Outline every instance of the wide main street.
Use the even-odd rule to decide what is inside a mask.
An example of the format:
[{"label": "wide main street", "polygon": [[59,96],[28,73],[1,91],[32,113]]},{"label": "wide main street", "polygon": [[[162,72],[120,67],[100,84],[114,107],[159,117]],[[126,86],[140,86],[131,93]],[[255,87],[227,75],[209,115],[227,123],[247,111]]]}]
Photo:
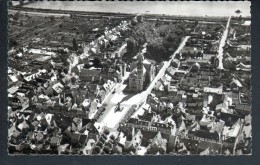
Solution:
[{"label": "wide main street", "polygon": [[223,33],[222,37],[220,41],[218,53],[218,58],[219,62],[218,69],[224,69],[223,66],[223,49],[226,43],[227,38],[228,34],[229,26],[231,17],[231,15],[228,19],[225,30]]},{"label": "wide main street", "polygon": [[[148,94],[150,94],[155,85],[158,80],[164,76],[166,70],[170,65],[176,54],[180,52],[180,51],[185,45],[190,36],[186,36],[181,43],[178,48],[171,57],[172,58],[168,61],[164,62],[163,66],[162,67],[154,79],[146,90],[140,93],[138,93],[134,95],[130,95],[123,93],[124,88],[125,90],[126,84],[122,84],[117,86],[115,94],[111,94],[107,100],[106,102],[107,104],[106,110],[104,112],[99,118],[96,123],[98,123],[105,126],[109,128],[117,128],[119,124],[128,112],[132,105],[139,105],[143,102],[146,101]],[[115,112],[116,105],[120,102],[121,108],[122,106],[124,110]]]}]

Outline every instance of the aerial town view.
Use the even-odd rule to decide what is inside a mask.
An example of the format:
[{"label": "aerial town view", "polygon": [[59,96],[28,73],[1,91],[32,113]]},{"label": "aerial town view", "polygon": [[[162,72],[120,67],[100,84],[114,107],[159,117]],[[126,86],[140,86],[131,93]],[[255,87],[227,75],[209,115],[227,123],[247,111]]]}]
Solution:
[{"label": "aerial town view", "polygon": [[[184,10],[183,5],[188,6],[187,2],[159,2],[152,4],[143,2],[137,7],[117,2],[74,2],[72,8],[64,2],[9,1],[8,1],[8,151],[12,155],[22,154],[29,155],[43,154],[54,155],[252,155],[251,96],[251,25],[250,2],[231,2],[235,5],[224,5],[227,9],[222,8],[223,4],[228,2],[215,2],[210,6],[211,2],[200,2],[200,11],[196,12],[192,7],[199,6],[195,3]],[[208,13],[202,15],[204,8]],[[105,8],[106,3],[110,9]]]}]

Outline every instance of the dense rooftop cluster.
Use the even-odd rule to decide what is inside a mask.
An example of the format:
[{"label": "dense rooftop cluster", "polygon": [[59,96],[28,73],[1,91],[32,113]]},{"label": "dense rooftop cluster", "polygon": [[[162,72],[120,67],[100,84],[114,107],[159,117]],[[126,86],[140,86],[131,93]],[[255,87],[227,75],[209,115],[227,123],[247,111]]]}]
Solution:
[{"label": "dense rooftop cluster", "polygon": [[[251,62],[250,49],[250,31],[247,25],[230,21],[230,27],[226,28],[226,22],[215,22],[193,21],[184,24],[181,20],[169,23],[158,19],[153,22],[147,20],[139,15],[131,19],[127,19],[105,18],[80,17],[73,15],[69,16],[40,18],[39,16],[30,16],[17,13],[9,17],[10,29],[10,42],[8,77],[8,118],[9,124],[8,135],[9,153],[36,154],[130,154],[134,155],[157,154],[198,154],[203,155],[234,154],[251,154],[251,103],[250,80]],[[15,34],[15,30],[20,29],[30,31],[31,23],[36,29],[30,33],[36,33],[34,37]],[[152,57],[151,49],[159,51],[167,48],[167,55],[159,60]],[[219,46],[225,30],[229,31],[223,55],[219,53]],[[176,51],[178,46],[184,39],[185,45],[180,51],[171,56]],[[48,33],[43,30],[47,26],[53,26]],[[166,61],[170,64],[163,73]],[[217,69],[222,61],[224,69]],[[88,22],[91,26],[86,26],[84,21]],[[46,20],[39,24],[39,19]],[[150,90],[149,95],[144,94]],[[58,29],[59,34],[55,33]]]},{"label": "dense rooftop cluster", "polygon": [[[224,154],[227,155],[234,154],[232,155],[250,154],[252,145],[251,132],[251,111],[250,72],[251,68],[250,61],[250,46],[248,40],[245,45],[238,44],[240,36],[233,37],[236,32],[233,26],[241,26],[241,28],[248,29],[248,26],[242,25],[235,25],[231,23],[227,40],[227,45],[224,54],[224,70],[216,70],[219,62],[217,56],[220,39],[225,27],[220,25],[216,32],[208,31],[206,25],[198,24],[185,46],[171,63],[170,67],[166,70],[165,74],[155,85],[151,93],[147,98],[146,102],[139,113],[135,115],[126,122],[120,125],[120,130],[124,132],[129,141],[133,140],[133,136],[137,134],[142,137],[140,141],[131,151],[132,154],[140,154],[142,149],[142,154],[189,154],[212,155]],[[228,54],[228,49],[234,49],[240,52],[248,52],[239,56],[234,54],[230,65],[235,65],[232,71],[225,65],[225,61],[231,60]],[[204,27],[204,30],[195,32],[200,26]],[[243,64],[239,59],[248,65],[246,69]],[[236,46],[232,45],[231,42],[237,42]],[[157,140],[159,135],[160,141]]]}]

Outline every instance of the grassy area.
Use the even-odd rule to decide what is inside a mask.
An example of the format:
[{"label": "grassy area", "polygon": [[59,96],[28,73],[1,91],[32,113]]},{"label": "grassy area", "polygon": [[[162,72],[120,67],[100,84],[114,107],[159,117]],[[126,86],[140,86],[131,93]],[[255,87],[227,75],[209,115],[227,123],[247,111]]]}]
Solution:
[{"label": "grassy area", "polygon": [[[78,39],[79,44],[84,43],[100,36],[104,31],[106,27],[110,28],[115,26],[119,24],[121,20],[117,19],[109,19],[111,20],[100,18],[102,19],[92,19],[88,17],[73,18],[67,17],[61,17],[45,16],[45,17],[34,15],[36,16],[31,16],[24,14],[15,13],[14,15],[9,15],[9,39],[15,39],[18,43],[18,45],[22,46],[27,43],[29,43],[35,38],[42,38],[41,42],[34,43],[35,46],[45,46],[50,41],[55,41],[62,45],[68,41],[70,41],[74,38]],[[93,31],[94,28],[98,28],[98,31]]]},{"label": "grassy area", "polygon": [[[143,55],[147,58],[159,62],[167,60],[172,55],[179,45],[183,36],[187,35],[189,32],[185,27],[189,24],[194,24],[194,22],[164,22],[157,21],[153,22],[141,22],[133,26],[131,36],[129,40],[128,41],[127,49],[127,53],[124,55],[131,59],[134,56],[142,49],[142,45],[146,43],[147,43],[147,52]],[[193,26],[195,25],[191,26],[189,27],[195,27]]]}]

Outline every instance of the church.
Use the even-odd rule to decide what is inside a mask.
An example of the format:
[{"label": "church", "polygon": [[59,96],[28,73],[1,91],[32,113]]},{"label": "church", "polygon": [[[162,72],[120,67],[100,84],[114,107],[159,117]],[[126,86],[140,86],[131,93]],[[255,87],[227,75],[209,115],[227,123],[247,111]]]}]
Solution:
[{"label": "church", "polygon": [[150,62],[146,59],[144,57],[141,53],[137,56],[137,60],[131,64],[130,69],[131,72],[129,76],[129,90],[132,91],[136,92],[143,91],[145,86],[146,85],[147,85],[152,81],[155,76],[155,66]]}]

